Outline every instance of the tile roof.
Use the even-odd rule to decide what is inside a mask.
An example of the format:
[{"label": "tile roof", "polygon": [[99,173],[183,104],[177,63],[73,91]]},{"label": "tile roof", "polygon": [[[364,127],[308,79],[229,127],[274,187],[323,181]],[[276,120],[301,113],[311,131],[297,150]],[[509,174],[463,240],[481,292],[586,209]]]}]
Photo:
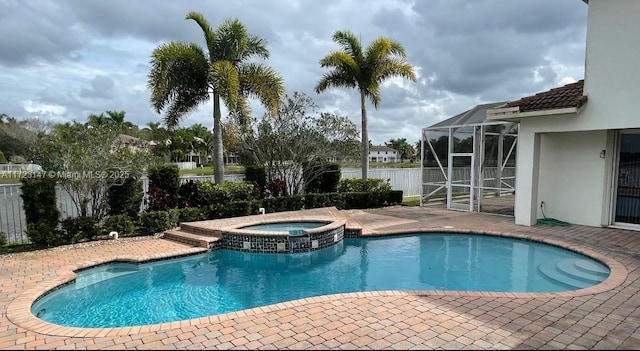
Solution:
[{"label": "tile roof", "polygon": [[398,151],[390,147],[382,145],[374,145],[370,147],[369,151],[372,152],[378,152],[383,151],[392,152],[396,152]]},{"label": "tile roof", "polygon": [[587,96],[583,95],[584,80],[580,80],[580,81],[546,91],[514,101],[508,103],[501,107],[519,107],[519,111],[522,112],[559,109],[572,107],[579,108],[587,102]]}]

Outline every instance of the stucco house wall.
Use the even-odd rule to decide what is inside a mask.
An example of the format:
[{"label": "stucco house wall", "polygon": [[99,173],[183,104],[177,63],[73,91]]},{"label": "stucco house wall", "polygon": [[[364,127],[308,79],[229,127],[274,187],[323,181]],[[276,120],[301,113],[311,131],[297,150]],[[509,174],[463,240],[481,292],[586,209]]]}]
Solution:
[{"label": "stucco house wall", "polygon": [[640,76],[640,19],[640,0],[589,0],[584,93],[589,101],[576,113],[530,116],[520,118],[515,214],[517,224],[532,225],[542,216],[540,205],[544,200],[546,217],[557,218],[577,224],[598,226],[610,224],[612,194],[614,187],[613,178],[617,148],[617,131],[640,128],[640,91],[637,87]]}]

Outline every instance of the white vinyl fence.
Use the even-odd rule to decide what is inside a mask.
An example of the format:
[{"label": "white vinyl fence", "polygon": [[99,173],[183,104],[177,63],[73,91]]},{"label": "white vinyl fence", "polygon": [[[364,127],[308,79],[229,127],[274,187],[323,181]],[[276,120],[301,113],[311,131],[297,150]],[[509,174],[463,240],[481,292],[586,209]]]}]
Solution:
[{"label": "white vinyl fence", "polygon": [[[4,233],[8,243],[26,241],[26,222],[22,202],[20,184],[0,184],[0,232]],[[403,190],[403,196],[415,196],[420,195],[420,168],[406,168],[402,169],[370,169],[369,178],[389,179],[394,190]],[[63,188],[57,187],[57,194],[58,208],[61,214],[61,218],[73,217],[79,214],[68,193]],[[342,170],[342,178],[361,178],[361,170],[354,168],[346,168]],[[181,184],[190,180],[199,181],[214,180],[213,174],[203,176],[181,176]],[[242,181],[245,177],[240,174],[225,175],[225,181]],[[143,178],[143,189],[146,197],[149,188],[148,179]]]}]

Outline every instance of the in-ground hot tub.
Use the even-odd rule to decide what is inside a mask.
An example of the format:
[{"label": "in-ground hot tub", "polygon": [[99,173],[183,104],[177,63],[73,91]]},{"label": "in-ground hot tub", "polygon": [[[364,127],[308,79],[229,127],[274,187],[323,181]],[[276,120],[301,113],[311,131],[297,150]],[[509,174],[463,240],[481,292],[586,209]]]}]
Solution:
[{"label": "in-ground hot tub", "polygon": [[343,240],[346,221],[342,220],[331,221],[319,219],[315,220],[306,219],[302,220],[267,220],[251,223],[246,223],[223,229],[223,239],[222,248],[246,252],[263,253],[299,253],[313,251],[329,247]]},{"label": "in-ground hot tub", "polygon": [[289,236],[301,236],[305,235],[305,230],[317,228],[330,224],[332,222],[326,221],[290,221],[284,222],[267,223],[245,226],[238,229],[258,231],[285,231],[289,232]]}]

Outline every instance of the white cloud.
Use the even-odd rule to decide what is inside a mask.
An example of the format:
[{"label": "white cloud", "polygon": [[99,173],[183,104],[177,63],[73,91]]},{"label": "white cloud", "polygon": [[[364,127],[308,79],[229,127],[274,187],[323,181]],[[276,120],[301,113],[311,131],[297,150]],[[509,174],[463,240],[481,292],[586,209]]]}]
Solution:
[{"label": "white cloud", "polygon": [[[196,23],[183,19],[189,11],[201,11],[214,27],[225,18],[238,17],[251,32],[267,40],[271,56],[266,62],[283,75],[288,94],[301,90],[314,99],[321,110],[345,115],[360,126],[359,94],[354,90],[333,89],[318,95],[313,90],[324,71],[317,62],[325,55],[339,47],[330,39],[335,30],[350,30],[361,38],[364,46],[380,35],[399,40],[405,47],[408,61],[413,64],[419,78],[417,84],[397,78],[387,81],[382,88],[382,102],[378,110],[367,104],[370,120],[369,136],[377,145],[392,138],[405,138],[411,142],[418,140],[422,128],[482,103],[514,99],[582,78],[584,73],[584,48],[587,6],[580,1],[534,0],[487,0],[472,2],[465,0],[372,0],[366,3],[350,0],[305,1],[299,0],[241,0],[221,2],[154,0],[23,0],[0,2],[0,13],[12,13],[0,19],[0,111],[19,117],[39,116],[56,120],[85,120],[87,115],[112,110],[126,110],[128,119],[140,125],[163,118],[151,109],[146,83],[150,53],[160,43],[172,40],[184,40],[204,44],[202,34]],[[212,124],[212,104],[205,104],[184,119],[182,125],[200,123],[210,128]],[[263,109],[257,102],[251,102],[255,115],[261,116]]]}]

